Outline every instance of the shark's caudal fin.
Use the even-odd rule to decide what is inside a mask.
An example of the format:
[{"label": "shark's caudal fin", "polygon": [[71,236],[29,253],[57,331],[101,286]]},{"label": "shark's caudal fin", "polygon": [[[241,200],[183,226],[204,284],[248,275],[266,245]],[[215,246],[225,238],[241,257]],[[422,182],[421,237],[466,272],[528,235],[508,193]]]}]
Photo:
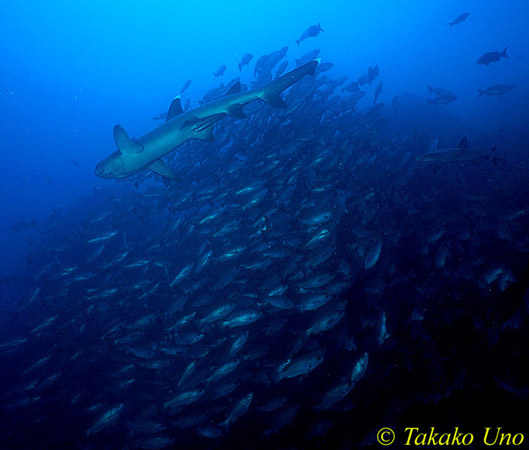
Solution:
[{"label": "shark's caudal fin", "polygon": [[501,54],[501,56],[505,58],[509,58],[507,54],[507,51],[508,47],[506,47]]},{"label": "shark's caudal fin", "polygon": [[281,99],[280,94],[285,90],[301,79],[306,75],[309,74],[313,75],[319,62],[315,60],[297,68],[273,81],[263,88],[260,94],[258,94],[258,98],[271,105],[277,107],[287,107],[286,103]]},{"label": "shark's caudal fin", "polygon": [[478,96],[480,97],[484,95],[485,95],[486,91],[485,93],[485,90],[482,90],[478,89]]}]

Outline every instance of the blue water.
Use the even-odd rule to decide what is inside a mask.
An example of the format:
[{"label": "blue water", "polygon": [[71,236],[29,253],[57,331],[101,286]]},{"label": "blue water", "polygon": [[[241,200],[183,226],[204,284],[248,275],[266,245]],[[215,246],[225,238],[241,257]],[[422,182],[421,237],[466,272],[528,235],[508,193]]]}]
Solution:
[{"label": "blue water", "polygon": [[[314,410],[330,387],[338,383],[366,351],[371,355],[367,385],[399,386],[402,375],[387,375],[392,353],[414,374],[432,349],[418,351],[407,324],[413,312],[441,322],[416,333],[425,341],[474,329],[478,343],[462,350],[455,361],[487,341],[495,358],[509,338],[522,356],[501,374],[493,372],[483,385],[495,379],[499,390],[513,396],[498,403],[526,401],[529,388],[519,369],[527,359],[522,343],[528,318],[523,299],[527,252],[529,97],[528,1],[293,1],[69,2],[60,0],[50,3],[31,1],[5,3],[0,12],[0,143],[0,197],[2,201],[0,277],[1,313],[2,358],[11,358],[5,392],[0,395],[1,418],[19,414],[0,438],[7,448],[38,448],[39,435],[48,449],[66,442],[74,448],[158,448],[175,445],[230,448],[239,435],[249,447],[252,437],[243,433],[244,425],[270,440],[270,448],[330,448],[341,445],[374,445],[371,430],[405,420],[394,405],[377,415],[375,406],[354,389],[337,408]],[[288,286],[287,296],[299,288],[293,265],[307,277],[315,270],[325,266],[333,282],[344,282],[343,292],[329,294],[347,304],[347,323],[307,338],[312,319],[280,308],[249,325],[248,360],[229,377],[238,384],[230,401],[218,402],[209,391],[183,415],[204,414],[208,417],[187,428],[177,426],[164,404],[169,385],[179,379],[168,375],[174,364],[179,376],[192,357],[178,352],[169,369],[142,369],[143,357],[124,355],[99,335],[97,326],[124,329],[150,313],[155,316],[138,327],[144,340],[162,345],[153,322],[166,330],[182,315],[199,311],[194,323],[212,349],[211,370],[223,364],[214,342],[226,338],[227,351],[235,334],[196,324],[209,310],[198,301],[204,294],[222,302],[247,288],[258,296],[235,309],[253,309],[270,285]],[[207,91],[237,77],[251,88],[256,60],[287,45],[288,72],[305,52],[318,48],[321,63],[333,62],[333,68],[317,77],[347,78],[328,98],[302,97],[318,83],[310,75],[284,96],[290,105],[303,101],[304,111],[259,110],[249,123],[229,119],[216,125],[214,144],[190,143],[171,164],[190,173],[180,187],[152,178],[140,183],[100,179],[93,173],[97,163],[116,150],[111,129],[118,123],[134,138],[162,124],[152,119],[165,111],[186,80],[193,81],[181,98],[195,108]],[[303,355],[325,350],[327,368],[291,382],[296,395],[289,396],[289,380],[251,383],[243,369],[258,379],[287,359],[280,349],[285,341],[293,347],[296,336],[303,341]],[[494,157],[424,168],[415,160],[433,147],[452,148],[467,134],[471,149],[495,149]],[[380,71],[352,112],[330,101],[332,95],[349,98],[342,88],[378,64]],[[471,389],[473,368],[454,362],[454,379],[441,383],[445,401],[453,391]],[[178,311],[166,312],[174,295],[168,285],[189,261],[194,268],[181,290],[188,304]],[[139,412],[150,401],[159,413],[148,416],[165,427],[144,435],[160,437],[154,444],[130,424],[144,420]],[[268,265],[266,251],[256,243],[254,223],[266,217],[267,247],[280,245],[285,255]],[[290,397],[276,413],[284,424],[276,433],[271,418],[259,409],[270,395]],[[70,358],[89,344],[100,357],[86,363],[95,379],[75,370]],[[249,409],[229,427],[219,427],[239,399],[251,391],[254,397]],[[322,222],[331,235],[332,257],[307,243]],[[263,193],[255,208],[231,195],[257,180]],[[458,98],[447,105],[427,105],[428,85],[452,91]],[[363,120],[381,80],[384,122]],[[371,408],[360,438],[346,436],[347,422],[364,409]],[[323,220],[306,225],[305,210],[324,210],[333,204],[332,226]],[[115,421],[99,430],[96,422],[106,410],[124,404]],[[375,343],[382,312],[387,312],[392,338]],[[516,86],[504,95],[478,97],[478,90],[499,84]],[[486,66],[476,62],[483,53],[507,49],[507,57]],[[495,323],[497,302],[507,293],[515,306]],[[437,404],[434,382],[424,387],[415,402]],[[70,284],[70,274],[60,275],[70,266],[74,275],[98,272],[87,284]],[[78,330],[87,326],[89,335],[67,344],[70,319]],[[484,333],[489,321],[515,335],[504,339]],[[113,374],[128,363],[136,365],[131,374],[112,378],[103,368],[107,360]],[[320,23],[325,32],[295,44],[309,26]],[[39,345],[34,327],[57,315]],[[200,275],[194,267],[210,248],[213,262]],[[193,430],[207,425],[219,431],[219,436],[197,438]],[[118,232],[102,248],[86,243],[110,231]],[[147,268],[121,272],[118,266],[148,259]],[[135,379],[142,388],[119,391],[118,382]],[[232,248],[243,248],[242,257],[215,260]],[[116,286],[120,290],[108,300],[90,298]],[[115,380],[112,402],[97,395]],[[76,419],[66,426],[59,411],[69,407]],[[366,260],[380,241],[383,249],[372,266]],[[246,52],[254,58],[240,73],[237,64]],[[218,208],[223,214],[205,225],[199,221]],[[449,379],[445,366],[424,375]],[[493,305],[481,312],[475,300],[486,298]],[[453,27],[446,25],[465,11],[470,16]],[[410,346],[416,350],[414,364],[402,356]],[[47,356],[51,362],[25,372],[34,363]],[[339,347],[356,336],[355,350]],[[223,77],[212,76],[222,63],[227,66]],[[396,95],[402,105],[397,115],[391,105]],[[323,392],[304,404],[305,392]],[[149,386],[149,400],[134,397]],[[207,378],[212,372],[202,367],[195,376]],[[106,266],[128,250],[124,262]],[[220,228],[235,224],[235,228],[217,237]],[[264,261],[263,268],[248,270],[249,265]],[[59,383],[45,381],[59,372]],[[276,159],[279,169],[265,170]],[[107,308],[122,319],[107,317]],[[97,312],[86,313],[87,301]],[[323,168],[314,163],[321,155]]]}]

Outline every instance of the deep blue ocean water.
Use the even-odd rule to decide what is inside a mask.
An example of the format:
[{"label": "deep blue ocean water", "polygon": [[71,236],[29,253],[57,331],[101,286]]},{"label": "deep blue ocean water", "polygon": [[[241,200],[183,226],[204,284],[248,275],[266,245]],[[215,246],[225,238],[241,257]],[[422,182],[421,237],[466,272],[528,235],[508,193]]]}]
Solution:
[{"label": "deep blue ocean water", "polygon": [[[474,448],[480,448],[484,426],[501,426],[512,434],[529,432],[514,408],[527,406],[527,307],[529,279],[529,111],[528,1],[312,1],[258,2],[19,2],[2,5],[0,16],[0,103],[2,155],[0,193],[2,200],[0,282],[0,448],[377,448],[377,431],[386,426],[396,430],[396,445],[405,443],[405,427],[414,426],[451,432],[456,425],[475,435]],[[113,126],[119,123],[134,142],[163,123],[170,104],[178,94],[187,120],[182,126],[213,131],[213,141],[190,139],[163,157],[178,181],[164,179],[147,168],[118,181],[95,176],[96,165],[116,150]],[[255,89],[257,101],[244,106],[245,118],[223,109],[211,124],[196,112]],[[260,95],[280,77],[279,68],[303,76],[280,94],[285,108]],[[238,66],[246,53],[252,55],[248,65]]]}]

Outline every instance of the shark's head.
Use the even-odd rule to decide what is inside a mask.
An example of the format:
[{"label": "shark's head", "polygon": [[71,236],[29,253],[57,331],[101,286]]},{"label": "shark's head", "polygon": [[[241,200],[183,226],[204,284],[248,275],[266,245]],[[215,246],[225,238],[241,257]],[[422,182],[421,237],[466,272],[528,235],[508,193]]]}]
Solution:
[{"label": "shark's head", "polygon": [[95,174],[101,178],[110,179],[122,178],[128,175],[125,169],[125,166],[123,156],[120,151],[116,151],[106,158],[97,164],[95,170]]}]

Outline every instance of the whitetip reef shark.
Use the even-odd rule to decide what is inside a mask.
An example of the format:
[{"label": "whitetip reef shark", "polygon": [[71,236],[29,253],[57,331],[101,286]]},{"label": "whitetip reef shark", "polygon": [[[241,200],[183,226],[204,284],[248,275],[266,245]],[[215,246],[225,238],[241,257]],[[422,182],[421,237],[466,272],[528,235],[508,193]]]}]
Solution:
[{"label": "whitetip reef shark", "polygon": [[137,139],[131,139],[120,125],[114,125],[113,135],[118,150],[97,164],[95,174],[100,177],[108,179],[119,179],[128,177],[145,169],[149,169],[161,176],[172,181],[180,180],[161,158],[189,140],[194,139],[213,141],[213,124],[229,115],[238,118],[247,118],[243,110],[243,106],[255,100],[259,100],[276,107],[287,107],[286,103],[280,97],[281,93],[308,74],[313,75],[319,60],[314,60],[278,78],[262,88],[246,92],[229,95],[234,89],[226,96],[183,113],[178,96],[171,104],[164,124]]}]

